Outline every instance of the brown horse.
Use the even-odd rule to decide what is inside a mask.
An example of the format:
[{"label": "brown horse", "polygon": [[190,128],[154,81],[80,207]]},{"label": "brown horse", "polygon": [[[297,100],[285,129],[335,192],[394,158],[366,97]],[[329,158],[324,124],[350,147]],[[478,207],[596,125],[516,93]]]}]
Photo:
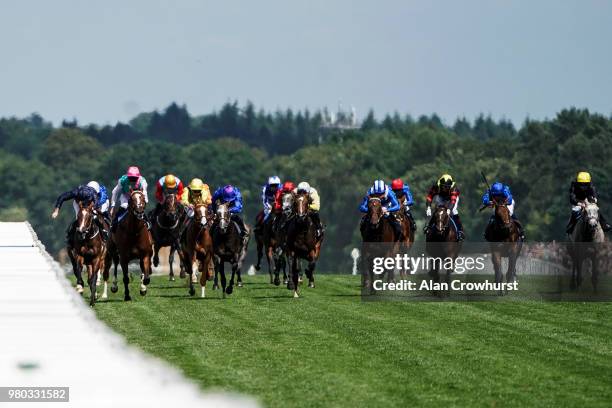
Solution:
[{"label": "brown horse", "polygon": [[93,202],[86,206],[79,204],[79,211],[77,215],[76,227],[72,239],[73,248],[68,253],[74,268],[77,284],[83,286],[82,271],[84,265],[87,269],[88,277],[88,282],[90,290],[90,306],[94,306],[96,298],[96,284],[99,271],[104,268],[104,260],[106,253],[106,244],[102,237],[100,229],[94,220],[96,216]]},{"label": "brown horse", "polygon": [[196,204],[194,207],[194,216],[189,222],[181,237],[181,246],[182,250],[179,255],[189,277],[189,294],[193,296],[195,293],[193,277],[193,265],[194,261],[198,261],[198,270],[200,274],[200,283],[202,290],[201,297],[205,297],[205,289],[207,280],[211,278],[209,267],[212,261],[213,253],[213,243],[210,231],[211,224],[213,220],[212,214],[208,214],[208,207],[204,204]]},{"label": "brown horse", "polygon": [[[211,232],[213,243],[215,270],[215,288],[217,284],[217,275],[221,274],[221,285],[223,298],[232,293],[236,274],[240,275],[240,271],[244,252],[244,243],[240,233],[239,228],[231,219],[231,214],[229,210],[229,203],[217,205],[215,221],[212,227]],[[227,283],[224,266],[225,262],[229,262],[232,267],[232,273],[229,285]]]},{"label": "brown horse", "polygon": [[307,194],[303,193],[297,195],[294,201],[294,210],[295,216],[288,222],[286,239],[287,245],[287,253],[291,261],[291,278],[287,284],[287,288],[294,291],[294,297],[299,297],[298,292],[299,277],[298,262],[298,258],[305,259],[308,263],[306,270],[306,275],[309,281],[308,287],[314,288],[314,272],[321,248],[322,240],[317,240],[316,227],[309,215],[309,199]]},{"label": "brown horse", "polygon": [[[496,201],[492,201],[495,212],[485,231],[485,239],[490,242],[491,258],[494,267],[496,283],[502,283],[503,279],[502,264],[502,258],[508,258],[508,266],[506,274],[506,281],[509,283],[516,281],[516,262],[522,248],[523,244],[518,227],[514,221],[506,204]],[[500,290],[498,294],[503,296],[504,292]],[[482,210],[487,207],[481,207]]]},{"label": "brown horse", "polygon": [[285,193],[282,197],[282,212],[272,212],[267,220],[256,234],[258,257],[257,265],[259,267],[262,255],[260,251],[265,248],[265,251],[270,279],[270,283],[279,286],[281,281],[279,275],[281,268],[283,271],[283,277],[286,284],[287,282],[286,268],[287,262],[285,251],[286,235],[286,227],[293,211],[293,200],[294,198],[292,193]]},{"label": "brown horse", "polygon": [[141,191],[135,190],[130,195],[127,212],[125,219],[118,224],[115,231],[112,234],[112,243],[113,251],[108,250],[105,265],[105,277],[107,277],[114,251],[116,251],[123,274],[124,292],[124,301],[132,300],[129,293],[129,274],[128,265],[131,260],[137,259],[140,261],[141,279],[140,294],[144,296],[147,291],[147,286],[150,282],[151,266],[151,260],[153,253],[153,242],[151,234],[147,226],[145,211],[146,204],[144,195]]},{"label": "brown horse", "polygon": [[[429,231],[426,235],[426,242],[425,247],[426,251],[431,257],[435,258],[431,265],[429,274],[433,279],[435,283],[440,283],[440,270],[445,269],[445,262],[437,262],[441,260],[451,259],[453,265],[461,249],[461,241],[457,242],[457,231],[451,216],[451,210],[444,204],[438,204],[432,216]],[[450,286],[450,276],[453,271],[452,267],[446,270],[446,276],[445,281]]]},{"label": "brown horse", "polygon": [[[415,231],[413,230],[411,221],[409,217],[405,208],[401,208],[395,215],[395,216],[401,227],[403,239],[399,241],[399,250],[403,253],[407,253],[412,247],[414,243],[415,235]],[[405,277],[407,273],[405,269],[400,269],[400,276]]]},{"label": "brown horse", "polygon": [[[371,197],[368,199],[367,212],[361,222],[360,230],[362,237],[362,284],[363,288],[368,289],[370,293],[374,293],[373,284],[374,279],[373,272],[371,267],[374,257],[383,256],[383,257],[390,256],[398,252],[398,244],[395,240],[395,234],[392,226],[387,217],[394,215],[385,215],[383,209],[381,198],[377,197]],[[387,275],[387,280],[393,279],[392,273]],[[385,245],[377,245],[383,243]]]},{"label": "brown horse", "polygon": [[[153,264],[156,268],[159,264],[159,252],[160,248],[170,246],[169,259],[169,280],[173,282],[174,278],[173,264],[175,251],[179,251],[179,258],[181,258],[180,235],[184,220],[185,212],[179,202],[175,194],[166,194],[162,208],[152,221],[152,225],[151,232],[154,244],[154,249]],[[184,277],[184,265],[181,263],[181,277]]]}]

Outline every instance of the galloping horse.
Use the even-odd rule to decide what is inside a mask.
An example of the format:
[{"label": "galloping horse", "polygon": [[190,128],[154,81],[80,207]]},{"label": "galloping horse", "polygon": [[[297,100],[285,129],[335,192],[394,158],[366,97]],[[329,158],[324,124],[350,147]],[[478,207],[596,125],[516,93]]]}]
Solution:
[{"label": "galloping horse", "polygon": [[[438,202],[432,217],[432,222],[426,237],[426,243],[425,247],[426,251],[430,256],[444,260],[450,259],[454,262],[460,251],[462,244],[457,241],[457,232],[451,217],[451,211],[444,203]],[[444,263],[438,262],[433,262],[429,274],[437,284],[440,282],[440,269],[444,269]],[[450,285],[450,276],[454,269],[450,268],[446,270],[446,283]]]},{"label": "galloping horse", "polygon": [[[502,258],[508,257],[508,266],[506,274],[506,281],[509,283],[516,281],[516,262],[522,248],[523,242],[520,236],[519,229],[514,221],[506,204],[492,200],[495,211],[492,221],[488,225],[485,231],[485,238],[489,243],[495,274],[495,279],[496,283],[502,283],[503,279],[502,264]],[[500,290],[498,294],[503,296],[504,292]],[[488,207],[482,206],[480,211]]]},{"label": "galloping horse", "polygon": [[210,228],[213,217],[208,212],[208,207],[204,204],[196,204],[194,207],[194,216],[189,222],[181,237],[181,246],[182,250],[179,255],[189,277],[189,294],[193,296],[196,293],[193,285],[193,262],[197,260],[198,264],[198,270],[200,274],[200,283],[202,290],[201,297],[205,297],[205,289],[207,280],[213,276],[209,276],[209,266],[212,261],[213,253],[213,241],[210,232]]},{"label": "galloping horse", "polygon": [[[281,284],[279,276],[281,268],[283,271],[283,277],[285,282],[287,282],[286,267],[287,263],[285,251],[287,222],[292,217],[294,197],[292,193],[285,193],[282,197],[282,213],[272,213],[267,221],[263,226],[262,236],[258,238],[256,234],[258,250],[258,260],[257,265],[260,265],[261,255],[260,251],[262,248],[260,241],[265,249],[270,279],[270,282],[277,286]],[[272,273],[272,262],[274,265],[274,279]]]},{"label": "galloping horse", "polygon": [[[402,253],[406,253],[410,250],[414,243],[415,237],[415,231],[413,230],[411,221],[407,214],[406,209],[402,208],[396,214],[396,219],[400,224],[402,232],[402,240],[399,241],[399,249]],[[406,270],[400,269],[400,277],[406,277]]]},{"label": "galloping horse", "polygon": [[[383,211],[382,202],[379,197],[370,197],[368,200],[367,213],[362,221],[361,232],[363,244],[362,254],[363,274],[362,286],[374,294],[373,283],[373,272],[371,266],[371,262],[374,256],[390,256],[397,252],[398,245],[395,241],[395,234],[392,226]],[[367,243],[388,243],[384,246],[382,255],[378,253],[380,248],[374,247],[368,249]],[[387,277],[388,281],[392,278],[390,273]]]},{"label": "galloping horse", "polygon": [[134,259],[140,259],[141,279],[140,294],[144,296],[147,291],[147,286],[150,282],[151,266],[151,258],[153,254],[151,234],[147,227],[147,223],[145,217],[145,209],[146,205],[144,194],[140,191],[136,190],[131,192],[128,204],[128,209],[124,220],[117,225],[116,229],[112,234],[111,247],[107,252],[104,276],[107,278],[114,252],[116,251],[123,275],[124,291],[124,301],[132,300],[129,293],[129,276],[128,263]]},{"label": "galloping horse", "polygon": [[[160,248],[170,246],[169,259],[169,280],[173,282],[174,278],[173,265],[175,251],[179,251],[180,258],[180,233],[184,218],[185,212],[179,204],[176,194],[166,194],[162,209],[152,222],[152,227],[151,232],[154,244],[154,249],[153,264],[156,268],[159,264],[159,252]],[[181,265],[181,277],[184,277],[184,265]]]},{"label": "galloping horse", "polygon": [[591,279],[594,292],[597,292],[598,275],[599,271],[598,256],[605,241],[605,236],[602,228],[599,222],[599,209],[596,203],[587,202],[581,202],[582,208],[581,215],[574,228],[573,232],[570,237],[571,242],[570,247],[570,253],[572,260],[572,276],[570,285],[571,289],[577,289],[581,286],[582,280],[582,272],[583,262],[587,259],[591,259]]},{"label": "galloping horse", "polygon": [[[96,216],[93,203],[86,206],[79,204],[79,210],[77,216],[76,226],[72,240],[72,250],[68,251],[75,273],[77,280],[77,287],[83,287],[82,271],[83,266],[87,266],[88,282],[90,290],[90,306],[94,306],[96,298],[96,284],[99,271],[104,267],[104,260],[106,253],[106,244],[101,236],[100,229],[94,221],[94,217]],[[107,298],[106,285],[102,298]]]},{"label": "galloping horse", "polygon": [[[231,221],[231,214],[229,210],[229,203],[217,205],[215,224],[214,222],[212,229],[212,236],[214,252],[215,270],[215,282],[213,288],[218,287],[217,279],[217,275],[221,273],[221,287],[223,291],[223,298],[227,294],[232,294],[235,276],[238,273],[238,278],[241,282],[240,271],[244,256],[243,241],[240,234],[239,228],[235,223]],[[232,273],[229,285],[227,284],[224,266],[225,262],[229,262],[232,267]]]},{"label": "galloping horse", "polygon": [[294,290],[294,297],[299,297],[298,292],[299,277],[298,264],[298,258],[305,259],[308,263],[306,270],[306,275],[309,281],[308,287],[314,288],[314,270],[316,266],[316,262],[319,256],[322,240],[317,240],[316,227],[312,221],[308,214],[309,202],[307,193],[298,194],[294,202],[294,209],[295,215],[289,222],[287,228],[287,235],[286,239],[288,254],[291,260],[291,279],[287,282],[288,289]]}]

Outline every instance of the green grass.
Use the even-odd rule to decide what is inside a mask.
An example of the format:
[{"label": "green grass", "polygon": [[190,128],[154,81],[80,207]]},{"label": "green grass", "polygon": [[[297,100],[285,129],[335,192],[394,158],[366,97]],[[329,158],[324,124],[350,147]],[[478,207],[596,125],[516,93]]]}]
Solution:
[{"label": "green grass", "polygon": [[286,288],[269,286],[265,277],[247,277],[245,286],[223,301],[208,285],[207,298],[189,297],[182,281],[169,283],[165,277],[154,277],[146,297],[139,296],[137,281],[131,284],[133,302],[122,302],[122,288],[106,302],[99,302],[95,308],[97,315],[132,344],[180,368],[205,389],[233,390],[255,396],[267,406],[278,407],[292,406],[311,407],[335,406],[358,407],[387,406],[612,406],[612,303],[474,302],[360,302],[358,278],[344,275],[317,275],[317,289],[302,288],[302,298],[294,299]]}]

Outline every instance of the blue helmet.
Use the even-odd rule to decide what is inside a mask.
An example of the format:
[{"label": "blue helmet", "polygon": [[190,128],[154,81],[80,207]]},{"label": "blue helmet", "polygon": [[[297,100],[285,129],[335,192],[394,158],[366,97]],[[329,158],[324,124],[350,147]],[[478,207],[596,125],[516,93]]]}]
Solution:
[{"label": "blue helmet", "polygon": [[234,201],[236,197],[236,193],[235,189],[232,185],[228,185],[223,188],[222,195],[222,200],[225,202],[229,202]]},{"label": "blue helmet", "polygon": [[491,187],[491,194],[495,196],[498,195],[502,195],[504,192],[504,185],[500,182],[495,182]]},{"label": "blue helmet", "polygon": [[373,185],[369,190],[369,194],[371,195],[373,194],[377,195],[381,194],[385,194],[387,190],[387,186],[383,180],[376,180]]}]

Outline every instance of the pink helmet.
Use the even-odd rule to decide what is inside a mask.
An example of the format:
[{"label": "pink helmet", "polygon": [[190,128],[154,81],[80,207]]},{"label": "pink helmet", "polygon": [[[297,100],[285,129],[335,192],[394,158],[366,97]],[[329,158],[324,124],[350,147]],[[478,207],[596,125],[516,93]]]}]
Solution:
[{"label": "pink helmet", "polygon": [[126,175],[129,177],[139,177],[141,176],[139,168],[136,166],[130,166],[127,171]]}]

